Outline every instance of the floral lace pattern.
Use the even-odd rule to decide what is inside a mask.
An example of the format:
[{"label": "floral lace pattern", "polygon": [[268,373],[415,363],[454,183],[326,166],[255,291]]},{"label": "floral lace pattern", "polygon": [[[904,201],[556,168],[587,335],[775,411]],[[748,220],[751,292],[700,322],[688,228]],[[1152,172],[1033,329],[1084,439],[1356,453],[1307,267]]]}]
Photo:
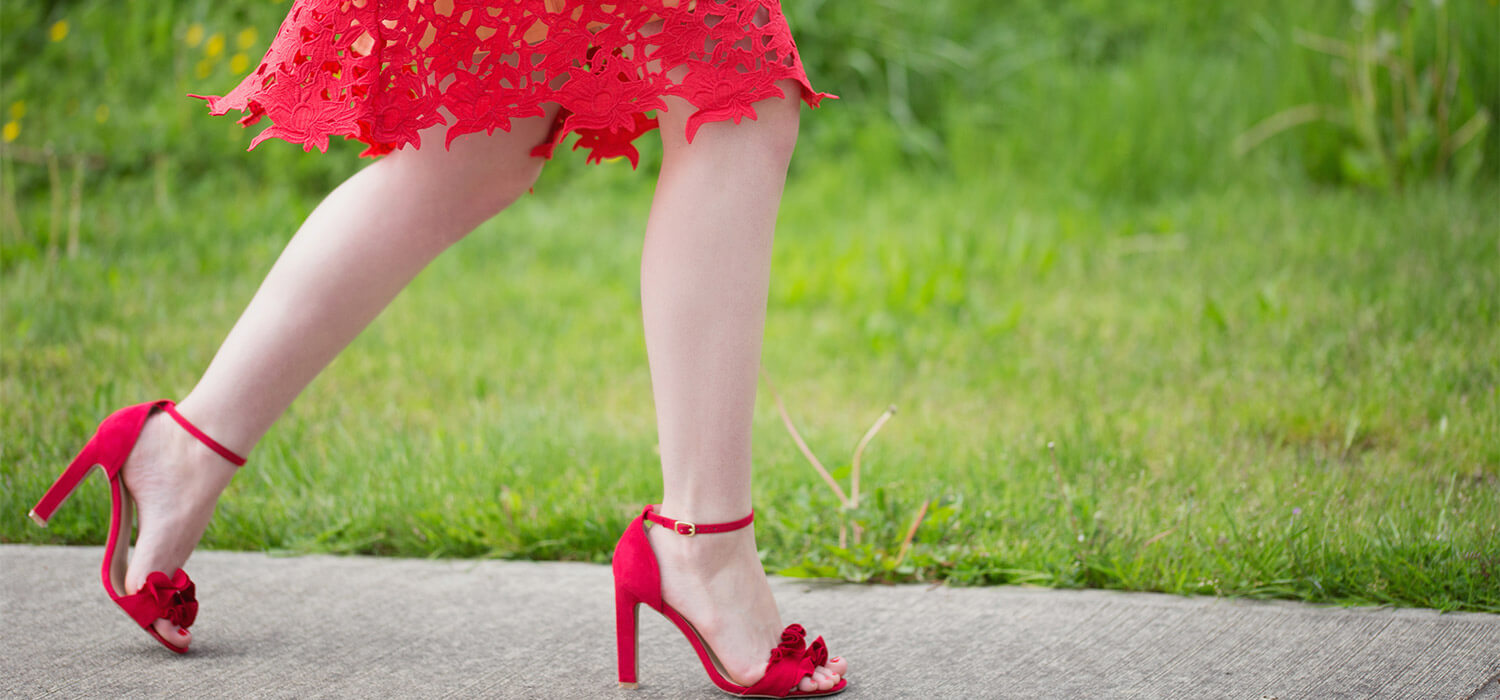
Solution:
[{"label": "floral lace pattern", "polygon": [[577,132],[591,162],[622,156],[638,162],[632,140],[658,126],[649,113],[665,107],[664,96],[682,97],[698,109],[686,126],[689,141],[704,122],[755,118],[755,101],[784,95],[774,82],[791,78],[801,84],[801,98],[814,108],[827,94],[812,91],[778,0],[296,0],[259,66],[226,96],[191,96],[207,100],[213,115],[242,110],[241,125],[250,126],[266,116],[272,124],[252,139],[251,148],[272,136],[326,152],[331,134],[357,139],[368,145],[362,156],[378,156],[409,144],[421,147],[417,130],[448,122],[439,107],[453,115],[446,141],[467,133],[510,129],[511,119],[544,116],[543,103],[554,102],[562,107],[550,136],[533,153],[546,158],[567,135]]}]

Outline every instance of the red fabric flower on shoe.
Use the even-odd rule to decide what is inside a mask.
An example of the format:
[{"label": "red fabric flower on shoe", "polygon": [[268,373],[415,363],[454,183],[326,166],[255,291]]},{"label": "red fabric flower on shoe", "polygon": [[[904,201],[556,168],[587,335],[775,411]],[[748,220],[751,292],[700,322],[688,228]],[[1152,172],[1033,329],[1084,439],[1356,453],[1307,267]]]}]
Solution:
[{"label": "red fabric flower on shoe", "polygon": [[826,666],[828,662],[828,653],[827,646],[821,636],[816,639],[808,646],[805,658],[809,659],[814,667]]},{"label": "red fabric flower on shoe", "polygon": [[799,624],[794,623],[784,629],[779,644],[771,651],[770,663],[773,664],[781,660],[797,660],[804,656],[806,651],[805,640],[805,629]]},{"label": "red fabric flower on shoe", "polygon": [[188,628],[195,620],[198,607],[195,595],[195,586],[183,570],[178,569],[170,579],[162,572],[151,572],[138,593],[143,595],[155,605],[157,613],[156,617],[165,618],[179,627]]},{"label": "red fabric flower on shoe", "polygon": [[800,680],[812,674],[816,667],[826,665],[828,658],[827,648],[822,638],[817,638],[810,646],[805,643],[806,631],[800,624],[791,624],[783,631],[780,642],[771,652],[766,672],[762,679],[744,691],[744,695],[775,697],[784,697],[795,692]]}]

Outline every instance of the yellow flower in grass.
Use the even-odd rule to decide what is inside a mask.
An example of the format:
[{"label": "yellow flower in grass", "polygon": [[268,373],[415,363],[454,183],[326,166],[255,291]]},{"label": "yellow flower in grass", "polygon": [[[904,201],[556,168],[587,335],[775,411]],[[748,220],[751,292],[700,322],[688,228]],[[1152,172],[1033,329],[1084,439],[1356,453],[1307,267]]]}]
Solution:
[{"label": "yellow flower in grass", "polygon": [[4,124],[3,129],[3,141],[7,143],[14,141],[18,136],[20,132],[20,126],[18,122],[14,121],[10,121]]},{"label": "yellow flower in grass", "polygon": [[184,36],[184,42],[189,47],[196,47],[202,42],[204,35],[204,27],[198,23],[193,23],[187,30]]},{"label": "yellow flower in grass", "polygon": [[254,45],[257,38],[257,30],[253,27],[247,27],[238,33],[236,39],[236,44],[239,49],[247,49]]},{"label": "yellow flower in grass", "polygon": [[214,65],[212,61],[208,59],[203,59],[198,61],[195,68],[195,76],[199,79],[207,78],[212,74]]},{"label": "yellow flower in grass", "polygon": [[66,38],[69,32],[69,23],[65,20],[59,20],[50,26],[49,37],[51,41],[56,42],[61,41]]},{"label": "yellow flower in grass", "polygon": [[232,56],[230,62],[230,69],[232,73],[239,74],[245,72],[249,66],[249,59],[246,53],[240,52]]},{"label": "yellow flower in grass", "polygon": [[12,120],[19,120],[25,115],[27,106],[24,100],[18,100],[9,105],[9,114]]},{"label": "yellow flower in grass", "polygon": [[224,36],[220,33],[215,33],[207,39],[204,50],[207,56],[211,58],[216,57],[223,52],[225,45],[225,41]]},{"label": "yellow flower in grass", "polygon": [[101,104],[96,109],[94,115],[95,121],[101,124],[106,122],[110,115],[110,107],[106,104]]}]

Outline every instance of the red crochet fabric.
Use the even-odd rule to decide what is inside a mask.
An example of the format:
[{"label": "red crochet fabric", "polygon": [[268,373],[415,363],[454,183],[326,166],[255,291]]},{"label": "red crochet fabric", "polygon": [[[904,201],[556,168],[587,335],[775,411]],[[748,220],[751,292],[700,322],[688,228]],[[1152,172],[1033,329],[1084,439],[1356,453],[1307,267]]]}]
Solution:
[{"label": "red crochet fabric", "polygon": [[378,156],[409,144],[421,146],[417,130],[448,122],[437,110],[443,106],[454,116],[446,141],[468,132],[509,130],[512,118],[544,116],[542,104],[555,101],[562,108],[551,134],[533,153],[546,158],[569,133],[579,133],[578,147],[590,148],[589,162],[620,156],[639,160],[632,140],[658,126],[649,113],[665,106],[663,96],[683,97],[698,109],[686,126],[689,141],[704,122],[755,118],[754,101],[784,95],[774,81],[790,78],[801,83],[802,97],[813,108],[828,94],[812,91],[778,0],[296,0],[258,68],[225,96],[203,96],[215,116],[237,109],[246,113],[239,123],[248,126],[267,116],[272,123],[252,140],[250,148],[273,136],[326,152],[329,135],[342,135],[369,144],[361,156]]}]

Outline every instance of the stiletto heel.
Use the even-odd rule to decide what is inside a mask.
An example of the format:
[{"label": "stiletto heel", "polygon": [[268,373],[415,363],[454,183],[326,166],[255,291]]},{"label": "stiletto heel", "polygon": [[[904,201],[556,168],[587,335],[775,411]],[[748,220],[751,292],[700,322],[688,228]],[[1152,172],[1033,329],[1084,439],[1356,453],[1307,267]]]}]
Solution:
[{"label": "stiletto heel", "polygon": [[631,522],[618,542],[612,561],[616,590],[617,646],[621,687],[636,688],[638,653],[638,606],[643,603],[655,609],[676,625],[693,647],[710,679],[723,691],[741,697],[777,698],[827,696],[843,691],[848,681],[842,678],[832,687],[824,690],[802,691],[796,688],[800,680],[828,662],[827,647],[821,637],[806,645],[804,628],[797,624],[787,626],[777,647],[772,649],[764,676],[753,685],[743,686],[729,680],[717,657],[693,625],[662,599],[660,569],[645,529],[648,522],[663,526],[680,535],[689,537],[737,530],[752,524],[754,513],[730,523],[696,524],[665,517],[654,512],[655,506],[646,506],[641,515]]},{"label": "stiletto heel", "polygon": [[617,584],[616,589],[617,640],[619,679],[620,687],[628,689],[637,689],[637,665],[639,600]]},{"label": "stiletto heel", "polygon": [[46,527],[49,520],[58,507],[69,498],[89,472],[96,466],[94,443],[91,441],[69,465],[63,473],[45,493],[36,506],[28,513],[29,517],[41,527]]},{"label": "stiletto heel", "polygon": [[155,639],[172,651],[184,654],[188,648],[175,646],[160,635],[152,623],[163,617],[185,630],[193,623],[198,608],[194,584],[184,571],[178,569],[170,576],[163,572],[151,572],[139,591],[128,595],[123,594],[127,547],[118,547],[122,533],[128,537],[132,522],[133,502],[123,483],[122,470],[147,420],[158,411],[165,412],[194,437],[235,466],[242,466],[246,460],[208,436],[177,412],[173,401],[161,400],[127,407],[112,414],[102,422],[94,435],[28,514],[39,525],[45,527],[57,508],[72,495],[84,478],[97,466],[103,470],[109,482],[111,497],[111,524],[101,568],[102,583],[110,598]]}]

